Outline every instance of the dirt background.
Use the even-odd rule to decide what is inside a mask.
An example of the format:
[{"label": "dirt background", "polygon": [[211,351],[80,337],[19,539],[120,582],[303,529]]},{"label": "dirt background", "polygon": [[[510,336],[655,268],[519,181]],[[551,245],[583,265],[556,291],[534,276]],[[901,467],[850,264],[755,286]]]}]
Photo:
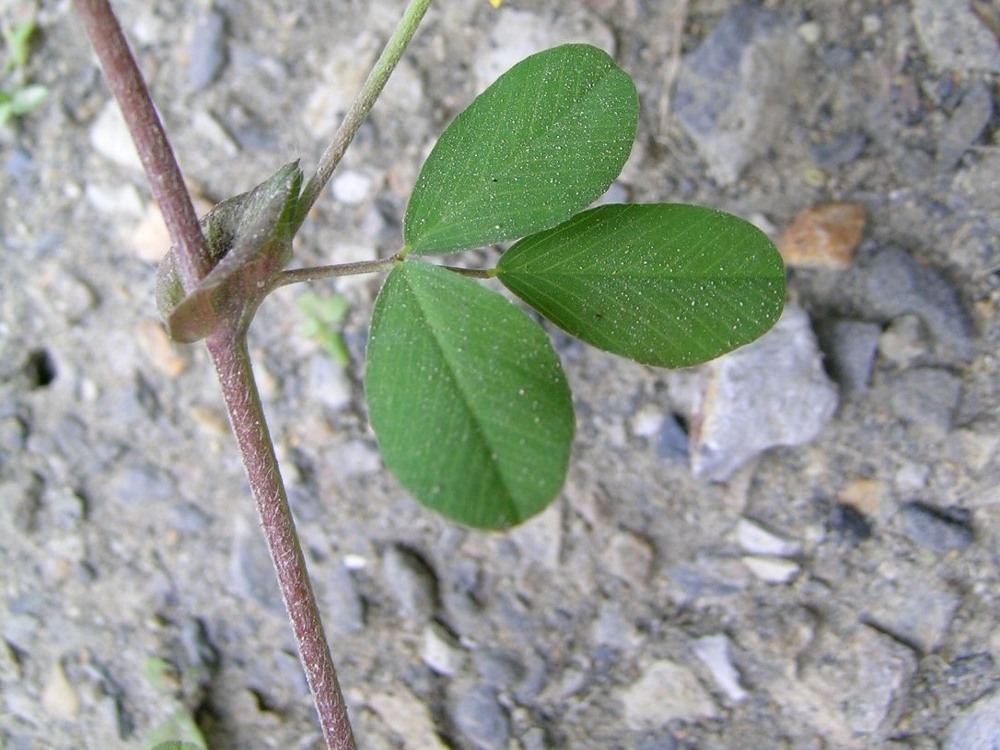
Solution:
[{"label": "dirt background", "polygon": [[[262,306],[251,336],[256,368],[361,748],[987,748],[1000,732],[992,691],[1000,682],[998,388],[1000,168],[994,109],[1000,63],[995,3],[792,0],[745,6],[726,0],[507,1],[499,12],[482,0],[439,2],[299,240],[296,264],[347,261],[395,251],[408,190],[436,134],[491,75],[539,47],[575,38],[603,45],[636,80],[643,109],[635,153],[612,191],[616,200],[697,202],[725,208],[779,233],[810,205],[835,200],[863,203],[869,219],[851,262],[790,271],[789,297],[810,314],[798,340],[807,371],[774,370],[767,379],[808,402],[834,390],[840,404],[787,446],[768,449],[719,482],[693,472],[690,458],[705,448],[688,426],[733,407],[703,400],[706,371],[671,374],[632,364],[553,335],[573,387],[579,425],[566,489],[548,512],[509,535],[459,529],[415,504],[383,470],[366,419],[361,383],[364,339],[378,278],[353,278],[316,287],[351,302],[343,333],[352,364],[341,370],[304,331],[299,288],[283,290]],[[163,242],[139,233],[150,199],[77,20],[66,0],[41,3],[30,77],[51,90],[47,102],[0,137],[0,258],[0,748],[136,748],[183,704],[196,716],[212,748],[319,748],[315,720],[210,366],[202,348],[170,346],[158,325],[151,289]],[[294,157],[311,166],[400,11],[402,2],[137,2],[116,2],[188,179],[214,201],[248,188]],[[778,418],[798,427],[802,416],[745,382],[732,398],[758,407],[728,428],[738,443]],[[33,11],[25,0],[3,0],[4,21]],[[176,675],[149,679],[150,658],[173,664]],[[807,368],[818,361],[811,329],[818,332],[827,375]],[[729,18],[730,36],[711,36]]]}]

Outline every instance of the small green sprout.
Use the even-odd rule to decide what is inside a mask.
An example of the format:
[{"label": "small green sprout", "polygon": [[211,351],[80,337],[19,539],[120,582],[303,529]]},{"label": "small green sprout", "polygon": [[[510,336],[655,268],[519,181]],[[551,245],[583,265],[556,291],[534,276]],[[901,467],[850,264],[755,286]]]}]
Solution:
[{"label": "small green sprout", "polygon": [[26,67],[30,52],[30,41],[36,27],[34,18],[9,26],[2,29],[6,56],[2,66],[0,77],[0,128],[8,126],[12,120],[29,112],[41,104],[48,95],[48,91],[45,86],[27,83]]},{"label": "small green sprout", "polygon": [[310,293],[301,296],[298,301],[299,308],[306,317],[300,328],[300,335],[316,341],[333,361],[342,366],[349,365],[350,358],[343,339],[340,326],[348,310],[348,301],[340,295],[324,296]]}]

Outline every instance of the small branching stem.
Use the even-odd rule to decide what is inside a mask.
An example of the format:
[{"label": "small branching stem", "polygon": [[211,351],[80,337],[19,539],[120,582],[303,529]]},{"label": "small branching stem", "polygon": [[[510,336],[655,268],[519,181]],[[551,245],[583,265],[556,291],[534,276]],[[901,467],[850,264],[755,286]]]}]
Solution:
[{"label": "small branching stem", "polygon": [[144,80],[132,55],[121,28],[107,0],[74,0],[74,4],[112,91],[123,113],[149,181],[153,195],[158,203],[176,250],[179,272],[184,289],[189,292],[212,269],[212,260],[188,191],[168,140],[150,97]]},{"label": "small branching stem", "polygon": [[332,750],[356,750],[346,708],[310,581],[253,374],[244,334],[222,330],[207,338],[207,345],[215,365],[234,432],[238,442],[280,588],[291,622],[308,682],[313,693],[326,746]]},{"label": "small branching stem", "polygon": [[379,272],[389,270],[401,260],[397,254],[390,258],[331,265],[301,268],[283,271],[275,276],[269,288],[274,289],[294,283],[309,282],[330,278]]},{"label": "small branching stem", "polygon": [[411,0],[392,35],[346,115],[334,137],[321,157],[316,173],[307,183],[303,189],[296,218],[293,224],[293,232],[297,230],[329,180],[351,142],[370,111],[417,29],[432,0]]}]

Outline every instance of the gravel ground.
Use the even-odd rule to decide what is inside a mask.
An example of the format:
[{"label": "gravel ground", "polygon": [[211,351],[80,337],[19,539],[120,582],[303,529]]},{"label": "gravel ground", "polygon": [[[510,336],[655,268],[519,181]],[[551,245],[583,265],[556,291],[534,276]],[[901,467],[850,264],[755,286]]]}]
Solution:
[{"label": "gravel ground", "polygon": [[[1000,734],[1000,558],[998,295],[1000,288],[1000,154],[995,137],[1000,5],[993,1],[791,0],[744,5],[728,0],[520,0],[495,11],[483,0],[439,2],[300,237],[296,264],[357,260],[395,251],[409,187],[437,132],[497,73],[536,49],[574,39],[602,45],[635,77],[643,109],[636,148],[612,194],[614,200],[697,202],[742,214],[778,237],[810,206],[844,203],[788,243],[790,309],[775,334],[710,366],[674,374],[630,363],[553,335],[573,388],[579,424],[564,493],[546,513],[506,535],[459,529],[415,504],[383,470],[366,417],[361,385],[364,339],[378,278],[349,278],[310,290],[348,298],[344,338],[352,363],[339,368],[304,329],[300,287],[281,290],[261,308],[250,343],[333,648],[362,748],[948,748],[991,748]],[[204,349],[170,345],[158,322],[150,290],[166,242],[148,228],[149,192],[69,2],[43,0],[29,73],[51,91],[47,102],[0,136],[3,262],[0,304],[0,747],[15,748],[141,748],[155,727],[186,706],[215,748],[319,748],[318,730],[236,452]],[[293,158],[312,165],[403,6],[398,1],[332,2],[116,2],[189,181],[210,202],[247,189]],[[4,21],[33,10],[29,0],[3,0]]]}]

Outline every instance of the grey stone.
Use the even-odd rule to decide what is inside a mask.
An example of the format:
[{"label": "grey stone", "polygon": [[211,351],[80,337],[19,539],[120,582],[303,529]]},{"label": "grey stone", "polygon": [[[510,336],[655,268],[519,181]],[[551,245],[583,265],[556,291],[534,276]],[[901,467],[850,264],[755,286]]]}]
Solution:
[{"label": "grey stone", "polygon": [[934,339],[936,355],[948,360],[968,361],[974,352],[970,323],[961,305],[955,288],[936,269],[918,262],[907,252],[897,247],[890,247],[877,254],[864,271],[863,305],[869,313],[885,321],[910,313],[920,316],[929,328]]},{"label": "grey stone", "polygon": [[402,615],[409,619],[420,621],[430,619],[436,609],[437,601],[437,579],[431,568],[421,556],[409,548],[394,544],[386,549],[382,564],[384,578],[398,604]]},{"label": "grey stone", "polygon": [[142,164],[134,145],[123,116],[114,100],[110,98],[91,126],[89,134],[91,145],[99,154],[120,165],[138,172],[142,172]]},{"label": "grey stone", "polygon": [[741,466],[770,447],[802,445],[814,439],[833,416],[838,403],[838,390],[823,371],[819,350],[806,312],[790,304],[772,330],[756,341],[706,365],[709,377],[693,423],[699,426],[692,433],[692,468],[695,474],[716,481],[726,481]]},{"label": "grey stone", "polygon": [[732,701],[739,702],[747,698],[747,693],[739,683],[740,676],[732,662],[730,652],[730,642],[727,636],[722,634],[701,637],[694,642],[693,647],[695,654],[707,667],[718,685]]},{"label": "grey stone", "polygon": [[657,447],[657,455],[663,459],[686,463],[689,456],[689,436],[673,414],[669,414],[664,417],[661,425]]},{"label": "grey stone", "polygon": [[944,430],[950,430],[961,397],[962,381],[960,377],[942,369],[934,368],[917,368],[902,372],[887,380],[891,407],[896,415],[911,422],[933,425]]},{"label": "grey stone", "polygon": [[943,512],[919,502],[906,504],[900,511],[902,531],[914,543],[939,554],[944,554],[969,547],[973,540],[973,531],[965,520],[956,515],[953,517]]},{"label": "grey stone", "polygon": [[719,711],[713,699],[694,674],[687,666],[668,659],[662,659],[646,663],[642,675],[633,685],[617,691],[617,696],[623,703],[625,721],[629,728],[639,731],[659,728],[676,719],[689,721],[720,716]]},{"label": "grey stone", "polygon": [[213,10],[198,20],[194,28],[188,50],[188,84],[192,90],[197,91],[207,87],[217,80],[227,61],[226,48],[226,24],[225,17],[217,11]]},{"label": "grey stone", "polygon": [[868,386],[871,376],[876,351],[882,329],[879,324],[853,320],[839,320],[821,328],[817,333],[823,349],[827,355],[827,363],[830,371],[845,393],[861,390]]},{"label": "grey stone", "polygon": [[365,608],[363,600],[358,591],[354,579],[349,570],[342,566],[336,564],[331,566],[329,573],[325,579],[326,587],[326,594],[329,600],[327,620],[334,631],[346,634],[357,634],[365,629]]},{"label": "grey stone", "polygon": [[431,622],[424,627],[421,660],[436,673],[447,676],[454,676],[461,667],[464,658],[464,654],[458,641],[452,633],[439,623]]},{"label": "grey stone", "polygon": [[881,356],[898,367],[904,368],[909,366],[922,357],[930,350],[931,344],[929,334],[921,318],[914,314],[906,314],[893,320],[879,338],[878,351]]},{"label": "grey stone", "polygon": [[911,14],[915,28],[925,51],[934,66],[944,70],[958,70],[969,69],[1000,72],[1000,45],[989,29],[980,20],[967,2],[952,3],[939,0],[913,0]]},{"label": "grey stone", "polygon": [[167,500],[176,497],[176,486],[173,476],[167,469],[150,464],[142,464],[122,467],[111,475],[107,483],[108,492],[119,501],[133,503],[146,503],[156,500]]},{"label": "grey stone", "polygon": [[229,578],[231,585],[235,592],[259,604],[272,612],[284,612],[284,606],[273,565],[263,536],[256,527],[239,520],[236,525],[230,553]]},{"label": "grey stone", "polygon": [[694,561],[672,568],[668,574],[669,581],[668,594],[675,603],[682,606],[691,603],[704,603],[709,600],[730,596],[746,589],[750,581],[750,572],[738,559],[706,556],[697,556]]},{"label": "grey stone", "polygon": [[506,747],[510,736],[510,722],[507,713],[497,700],[497,694],[494,689],[486,686],[476,686],[468,690],[462,691],[455,702],[452,713],[456,726],[479,750],[499,750]]},{"label": "grey stone", "polygon": [[939,169],[943,172],[948,172],[957,164],[969,147],[977,141],[993,116],[994,106],[990,90],[982,80],[977,78],[972,81],[965,91],[959,104],[941,133],[938,148]]},{"label": "grey stone", "polygon": [[780,135],[785,109],[781,104],[789,87],[789,79],[798,72],[806,48],[794,30],[794,17],[777,10],[763,9],[752,3],[744,3],[729,11],[704,39],[696,50],[685,56],[677,82],[673,105],[678,121],[695,143],[707,164],[710,175],[721,184],[732,184],[753,160],[766,152]]},{"label": "grey stone", "polygon": [[955,613],[960,603],[960,598],[951,588],[916,566],[895,572],[891,577],[875,578],[864,587],[864,619],[874,624],[881,630],[925,653],[932,653],[943,643]]},{"label": "grey stone", "polygon": [[351,383],[342,366],[323,353],[317,353],[311,357],[308,366],[308,390],[310,397],[315,399],[333,411],[341,411],[350,405],[351,397]]},{"label": "grey stone", "polygon": [[473,651],[473,662],[476,672],[488,685],[503,690],[511,690],[524,680],[528,673],[527,668],[517,656],[507,651],[499,649],[486,648]]},{"label": "grey stone", "polygon": [[1000,691],[995,691],[977,700],[963,711],[949,726],[941,750],[1000,750]]}]

